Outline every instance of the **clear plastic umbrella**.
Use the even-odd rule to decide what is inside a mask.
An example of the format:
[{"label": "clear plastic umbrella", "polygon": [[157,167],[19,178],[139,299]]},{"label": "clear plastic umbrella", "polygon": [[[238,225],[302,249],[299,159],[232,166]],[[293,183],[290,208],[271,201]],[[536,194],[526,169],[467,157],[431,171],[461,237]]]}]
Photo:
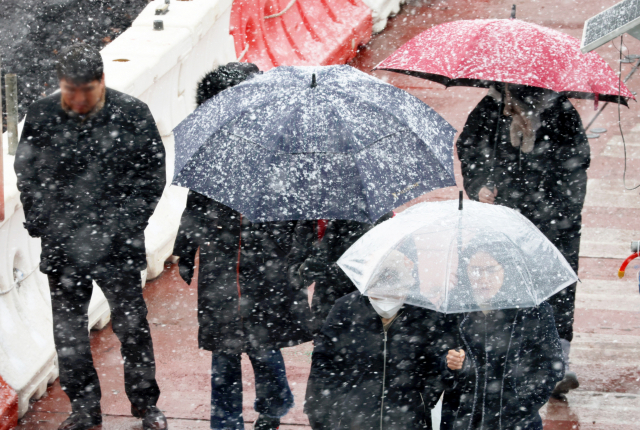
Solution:
[{"label": "clear plastic umbrella", "polygon": [[463,209],[459,210],[459,201],[428,202],[416,205],[369,231],[342,255],[337,263],[363,294],[391,298],[406,297],[406,303],[446,313],[451,313],[535,306],[577,280],[577,275],[554,245],[525,217],[510,208],[465,200]]}]

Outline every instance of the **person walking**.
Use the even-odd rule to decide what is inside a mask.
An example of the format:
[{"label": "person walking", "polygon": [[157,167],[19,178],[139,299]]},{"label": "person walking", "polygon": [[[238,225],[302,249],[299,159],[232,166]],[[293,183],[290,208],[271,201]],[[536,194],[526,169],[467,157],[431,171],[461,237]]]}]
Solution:
[{"label": "person walking", "polygon": [[72,414],[60,425],[59,430],[86,430],[102,424],[100,383],[92,359],[88,329],[88,309],[94,281],[100,286],[110,305],[113,330],[120,342],[124,365],[125,388],[133,415],[142,419],[144,429],[168,429],[166,418],[156,406],[160,393],[155,374],[155,360],[141,283],[141,272],[146,266],[144,231],[165,187],[165,152],[159,133],[148,107],[139,100],[106,87],[100,53],[86,44],[79,43],[63,49],[58,57],[57,72],[61,91],[36,102],[29,107],[15,159],[17,183],[26,218],[25,227],[31,236],[42,240],[40,270],[47,275],[51,293],[54,338],[59,362],[61,386],[71,401]]},{"label": "person walking", "polygon": [[[304,316],[309,310],[306,292],[290,288],[287,278],[287,257],[291,249],[292,238],[296,223],[291,221],[260,223],[252,223],[240,213],[195,191],[190,191],[174,249],[174,255],[178,256],[180,273],[185,282],[191,283],[194,275],[196,254],[199,249],[198,294],[199,347],[212,352],[211,429],[243,429],[241,353],[247,353],[255,373],[256,393],[255,409],[260,415],[252,427],[257,430],[278,429],[281,418],[294,406],[294,400],[287,379],[281,348],[297,345],[312,340]],[[248,63],[229,63],[208,74],[199,84],[198,101],[202,103],[225,89],[252,77],[258,70],[255,65]]]},{"label": "person walking", "polygon": [[[551,90],[511,84],[502,84],[492,88],[471,113],[457,142],[457,150],[461,164],[465,190],[470,199],[486,203],[503,205],[518,210],[534,224],[561,252],[574,270],[578,271],[581,222],[581,214],[586,194],[587,172],[590,162],[590,149],[580,117],[567,97]],[[549,298],[567,367],[564,378],[553,391],[554,397],[561,397],[570,390],[580,386],[576,374],[569,370],[570,343],[573,338],[573,329],[576,283]],[[499,113],[501,104],[505,108]]]},{"label": "person walking", "polygon": [[454,338],[450,334],[448,318],[443,314],[423,308],[405,304],[406,294],[418,285],[414,261],[403,252],[392,250],[366,297],[357,290],[337,300],[319,333],[315,337],[311,371],[307,385],[305,411],[313,430],[354,429],[378,429],[383,430],[432,429],[431,410],[438,401],[443,388],[438,364],[441,356],[446,350],[454,347]]},{"label": "person walking", "polygon": [[[562,380],[564,372],[562,353],[551,307],[548,303],[543,302],[538,307],[503,309],[456,314],[457,347],[450,349],[443,359],[443,378],[447,386],[444,394],[440,429],[445,430],[517,429],[524,430],[543,430],[542,421],[538,411],[547,401],[557,382]],[[452,291],[451,301],[466,301],[468,297],[474,297],[481,308],[493,308],[492,303],[506,303],[517,297],[519,268],[513,267],[513,260],[509,253],[518,252],[499,243],[492,245],[469,246],[461,253],[458,274],[458,288]]]}]

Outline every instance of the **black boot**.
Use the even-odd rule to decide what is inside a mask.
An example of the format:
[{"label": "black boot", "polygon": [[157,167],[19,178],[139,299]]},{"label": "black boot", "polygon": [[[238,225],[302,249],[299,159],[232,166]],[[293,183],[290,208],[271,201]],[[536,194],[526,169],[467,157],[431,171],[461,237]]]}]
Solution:
[{"label": "black boot", "polygon": [[102,418],[100,410],[93,413],[79,412],[74,412],[59,426],[58,430],[98,430],[102,428]]},{"label": "black boot", "polygon": [[280,418],[274,418],[270,417],[260,414],[253,426],[253,430],[277,430],[280,425]]},{"label": "black boot", "polygon": [[137,418],[142,418],[143,430],[167,430],[169,427],[165,415],[155,406],[151,406],[144,409],[140,409],[132,405],[131,410],[132,415]]}]

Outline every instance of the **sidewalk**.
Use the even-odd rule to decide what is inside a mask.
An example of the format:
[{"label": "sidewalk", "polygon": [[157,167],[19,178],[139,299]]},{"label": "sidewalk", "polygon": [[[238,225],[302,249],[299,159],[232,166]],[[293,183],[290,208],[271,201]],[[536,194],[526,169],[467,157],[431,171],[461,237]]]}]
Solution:
[{"label": "sidewalk", "polygon": [[[640,225],[634,217],[640,216],[640,190],[624,192],[622,184],[622,149],[617,122],[617,108],[611,104],[595,125],[609,130],[599,138],[590,140],[592,155],[587,200],[583,213],[583,229],[575,328],[576,332],[572,350],[573,368],[579,375],[582,387],[568,395],[568,402],[551,401],[543,410],[546,430],[595,429],[601,430],[635,428],[640,420],[640,299],[636,277],[640,262],[631,264],[623,281],[617,278],[618,267],[627,255],[630,240],[640,238]],[[163,276],[147,285],[145,292],[156,353],[159,383],[163,393],[158,406],[168,414],[171,429],[208,429],[210,378],[210,352],[197,350],[196,281],[189,287],[180,279],[175,266],[167,266]],[[444,2],[413,1],[362,51],[352,64],[362,70],[368,71],[407,40],[438,23],[460,19],[487,18],[508,18],[512,2],[493,0],[451,0]],[[140,421],[131,418],[124,390],[121,361],[117,340],[109,326],[102,331],[92,333],[92,346],[103,392],[104,429],[141,429]],[[384,72],[373,74],[416,95],[435,109],[460,131],[469,112],[484,95],[486,90],[465,88],[444,89],[439,85],[415,78]],[[581,36],[583,22],[618,0],[541,0],[518,6],[518,18],[555,28],[577,37]],[[282,430],[305,429],[307,421],[302,411],[306,379],[309,371],[311,344],[283,350],[289,380],[295,395],[296,407],[283,420]],[[35,403],[21,422],[20,429],[55,430],[69,412],[69,404],[56,381],[43,399]],[[630,102],[630,109],[622,108],[622,125],[627,143],[629,184],[640,183],[640,108],[636,102]],[[245,420],[250,423],[257,417],[253,409],[253,374],[246,358],[243,364]],[[593,102],[577,101],[576,105],[586,125],[594,113]],[[431,193],[425,200],[457,198],[457,189],[451,188]],[[601,47],[598,51],[617,71],[617,52],[615,48]],[[640,55],[640,42],[626,36],[625,43],[632,53]],[[632,91],[640,91],[640,75],[628,85]],[[457,166],[458,184],[463,183]],[[631,66],[624,65],[623,76]]]}]

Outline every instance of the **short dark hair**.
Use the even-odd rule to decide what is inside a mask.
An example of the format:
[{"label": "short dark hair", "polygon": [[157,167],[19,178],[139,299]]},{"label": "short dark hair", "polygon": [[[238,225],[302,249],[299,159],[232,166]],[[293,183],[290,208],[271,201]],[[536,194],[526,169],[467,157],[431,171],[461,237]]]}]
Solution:
[{"label": "short dark hair", "polygon": [[85,84],[97,80],[101,80],[104,70],[103,62],[99,51],[84,43],[78,43],[63,49],[58,56],[57,66],[56,67],[58,79],[60,80],[64,79],[76,84]]}]

